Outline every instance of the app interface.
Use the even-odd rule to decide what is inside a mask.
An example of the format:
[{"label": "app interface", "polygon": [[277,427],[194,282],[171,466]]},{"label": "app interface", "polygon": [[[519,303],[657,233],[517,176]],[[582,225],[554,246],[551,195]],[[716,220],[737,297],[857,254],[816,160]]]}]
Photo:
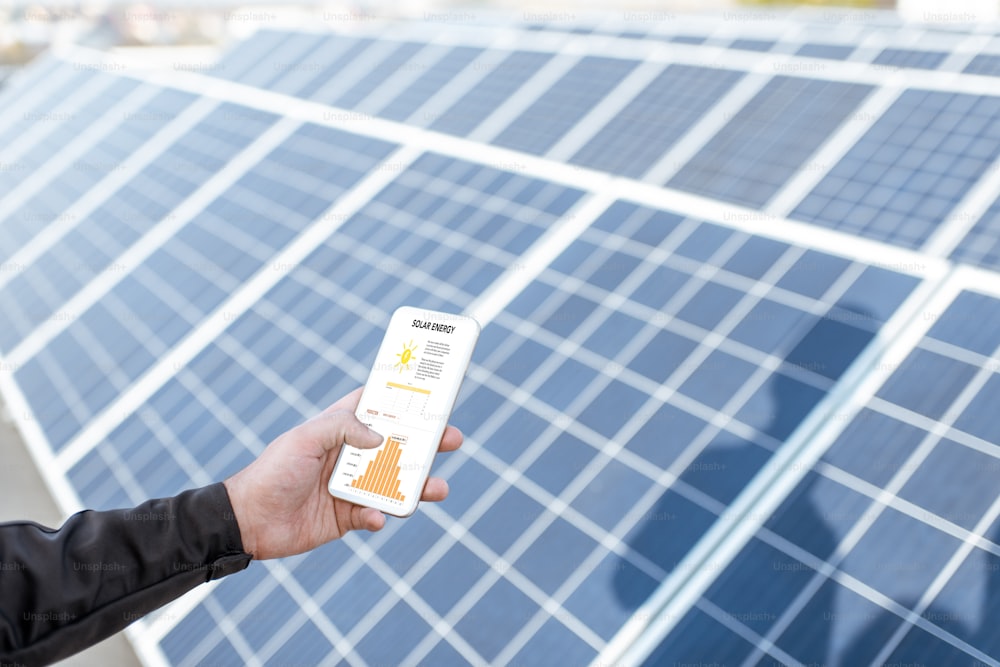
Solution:
[{"label": "app interface", "polygon": [[413,309],[405,314],[395,316],[381,345],[357,413],[360,420],[384,436],[385,440],[378,449],[368,450],[344,447],[330,488],[348,488],[356,495],[371,497],[400,508],[412,502],[414,494],[419,495],[430,450],[438,447],[440,422],[449,416],[457,384],[461,381],[475,338],[477,325],[471,320],[455,317],[446,320],[424,319],[419,310]]}]

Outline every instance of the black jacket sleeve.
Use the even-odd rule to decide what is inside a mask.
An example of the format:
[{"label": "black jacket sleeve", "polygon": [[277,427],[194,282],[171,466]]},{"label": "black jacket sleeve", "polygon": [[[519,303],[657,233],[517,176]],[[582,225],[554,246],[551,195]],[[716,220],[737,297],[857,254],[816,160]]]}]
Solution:
[{"label": "black jacket sleeve", "polygon": [[244,552],[240,534],[225,487],[220,482],[170,498],[151,500],[130,510],[84,511],[70,517],[58,531],[30,522],[0,523],[0,662],[29,666],[49,664],[79,651],[119,631],[132,622],[200,584],[246,568],[252,557]]}]

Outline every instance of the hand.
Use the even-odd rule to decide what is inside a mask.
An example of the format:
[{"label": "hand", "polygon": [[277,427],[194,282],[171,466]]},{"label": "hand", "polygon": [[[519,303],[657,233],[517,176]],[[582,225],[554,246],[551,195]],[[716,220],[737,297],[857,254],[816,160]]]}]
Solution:
[{"label": "hand", "polygon": [[[244,550],[258,559],[280,558],[304,552],[341,537],[351,530],[365,529],[378,532],[385,524],[385,516],[376,509],[363,507],[331,496],[327,487],[342,445],[346,443],[359,448],[373,448],[380,445],[383,438],[360,422],[354,415],[362,392],[359,388],[336,402],[318,415],[276,438],[254,462],[224,482],[241,532]],[[442,478],[429,477],[420,500],[434,502],[443,500],[448,495],[448,485]],[[457,428],[449,426],[443,435],[439,451],[453,451],[461,445],[463,436]]]}]

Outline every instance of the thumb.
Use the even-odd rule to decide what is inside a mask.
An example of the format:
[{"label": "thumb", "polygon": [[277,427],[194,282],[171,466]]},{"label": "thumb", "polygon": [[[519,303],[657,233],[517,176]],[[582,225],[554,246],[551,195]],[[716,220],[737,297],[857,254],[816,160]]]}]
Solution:
[{"label": "thumb", "polygon": [[345,410],[336,411],[317,415],[302,425],[309,437],[321,445],[325,451],[331,451],[345,444],[364,449],[374,448],[380,445],[384,439],[382,435],[364,425],[351,411]]}]

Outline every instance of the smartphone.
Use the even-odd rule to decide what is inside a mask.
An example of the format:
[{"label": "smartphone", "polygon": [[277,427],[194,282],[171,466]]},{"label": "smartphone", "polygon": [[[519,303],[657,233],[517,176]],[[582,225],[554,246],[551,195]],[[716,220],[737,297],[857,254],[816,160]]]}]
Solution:
[{"label": "smartphone", "polygon": [[360,421],[384,436],[383,444],[374,449],[364,450],[347,445],[342,448],[328,487],[333,496],[398,517],[408,517],[415,511],[471,358],[480,330],[478,322],[471,317],[402,306],[393,313],[361,396],[356,414]]}]

